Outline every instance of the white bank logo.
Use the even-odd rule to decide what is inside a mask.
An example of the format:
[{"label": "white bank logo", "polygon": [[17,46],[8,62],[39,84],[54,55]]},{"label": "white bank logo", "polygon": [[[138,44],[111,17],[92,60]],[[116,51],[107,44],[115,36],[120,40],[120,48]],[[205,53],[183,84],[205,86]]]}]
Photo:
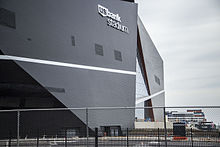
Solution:
[{"label": "white bank logo", "polygon": [[107,25],[112,27],[123,32],[128,33],[129,33],[128,27],[125,26],[121,24],[121,16],[120,18],[119,14],[115,14],[111,12],[106,8],[105,7],[98,4],[98,13],[103,17],[107,17]]}]

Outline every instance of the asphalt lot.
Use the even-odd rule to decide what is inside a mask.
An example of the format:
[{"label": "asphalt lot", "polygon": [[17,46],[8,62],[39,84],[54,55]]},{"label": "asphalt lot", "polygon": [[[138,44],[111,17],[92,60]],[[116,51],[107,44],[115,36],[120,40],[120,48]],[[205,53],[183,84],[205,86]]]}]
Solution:
[{"label": "asphalt lot", "polygon": [[[115,139],[109,138],[100,138],[98,142],[98,146],[101,147],[127,147],[127,140],[124,138],[117,138],[119,139],[113,138]],[[130,147],[165,147],[165,142],[163,141],[157,142],[159,141],[153,140],[145,140],[141,139],[141,140],[136,139],[134,140],[129,140],[128,145]],[[65,147],[65,142],[63,138],[55,138],[53,139],[40,139],[38,143],[38,147]],[[66,143],[67,147],[87,147],[87,139],[85,138],[76,138],[74,139],[69,139]],[[220,147],[220,143],[217,139],[212,141],[194,141],[193,143],[193,147]],[[169,147],[192,147],[192,142],[190,141],[174,141],[168,140],[167,145]],[[37,140],[35,139],[21,139],[20,142],[19,146],[22,147],[37,147]],[[10,146],[8,140],[3,140],[5,141],[0,141],[0,146],[5,146],[9,147]],[[95,147],[94,138],[89,138],[89,147]],[[16,146],[16,140],[12,140],[11,145],[12,146]]]}]

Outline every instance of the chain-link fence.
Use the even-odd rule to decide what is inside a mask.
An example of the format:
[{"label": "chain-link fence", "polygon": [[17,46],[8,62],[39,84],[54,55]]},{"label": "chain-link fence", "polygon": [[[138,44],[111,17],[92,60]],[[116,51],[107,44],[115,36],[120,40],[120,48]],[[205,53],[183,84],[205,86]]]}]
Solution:
[{"label": "chain-link fence", "polygon": [[74,146],[79,147],[103,147],[107,146],[130,147],[148,147],[155,146],[159,147],[166,146],[187,146],[191,147],[212,146],[220,146],[220,132],[219,128],[220,116],[220,106],[205,107],[199,106],[201,107],[119,107],[67,108],[30,109],[8,110],[0,110],[0,146],[10,147],[14,146],[27,147],[70,147]]}]

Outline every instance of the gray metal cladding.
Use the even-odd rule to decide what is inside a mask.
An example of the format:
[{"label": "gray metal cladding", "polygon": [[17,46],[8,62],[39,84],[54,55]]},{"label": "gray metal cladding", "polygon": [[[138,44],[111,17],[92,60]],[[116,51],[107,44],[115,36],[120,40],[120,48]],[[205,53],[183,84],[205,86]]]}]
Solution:
[{"label": "gray metal cladding", "polygon": [[[137,40],[137,4],[119,1],[87,0],[67,0],[63,1],[59,0],[21,0],[18,2],[15,0],[0,0],[0,7],[5,8],[16,13],[16,29],[12,29],[0,25],[0,48],[4,54],[19,57],[27,57],[29,60],[34,59],[40,59],[48,63],[47,61],[56,61],[56,65],[52,65],[20,61],[14,61],[44,87],[48,87],[48,91],[67,107],[89,107],[122,106],[135,106],[135,74],[126,74],[126,72],[131,72],[135,73]],[[89,117],[91,122],[90,127],[111,125],[120,125],[123,127],[133,127],[134,115],[134,111],[124,111],[118,110],[113,113],[111,111],[102,113],[93,111]],[[121,19],[121,23],[129,28],[129,33],[125,33],[107,25],[107,18],[100,15],[97,9],[98,4],[104,6],[114,13],[120,15]],[[95,53],[95,43],[102,46],[104,56],[97,56]],[[114,58],[114,50],[119,49],[123,60],[120,62]],[[85,112],[72,112],[83,121],[85,122]],[[109,69],[120,70],[120,72],[110,72]],[[56,66],[61,63],[71,66]],[[101,70],[89,70],[92,68],[101,68]],[[77,66],[82,66],[87,68],[73,68]],[[122,120],[117,118],[123,117]]]},{"label": "gray metal cladding", "polygon": [[[126,70],[135,71],[136,40],[137,12],[136,4],[119,1],[87,0],[65,0],[65,2],[58,0],[22,0],[18,2],[14,0],[4,0],[1,5],[11,11],[15,12],[16,16],[16,30],[11,30],[1,26],[0,27],[6,31],[0,33],[0,46],[4,52],[10,55],[20,56],[40,59],[64,62],[78,64]],[[98,4],[102,5],[109,9],[111,12],[118,13],[121,18],[121,23],[129,28],[129,35],[107,25],[107,18],[98,14],[97,7]],[[99,58],[94,55],[94,45],[95,43],[103,46],[105,58]],[[119,65],[114,59],[114,49],[119,49],[124,57],[122,62]],[[71,36],[74,36],[75,40],[75,45],[73,48],[72,43]],[[27,41],[29,37],[32,41]]]},{"label": "gray metal cladding", "polygon": [[[20,62],[15,62],[18,64],[33,77],[40,83],[44,86],[61,87],[65,89],[65,93],[51,92],[57,98],[67,107],[110,107],[114,106],[118,107],[123,106],[134,106],[135,102],[135,96],[134,85],[130,85],[135,82],[135,75],[126,75],[114,73],[105,72],[101,72],[79,69],[74,69],[62,67],[53,66],[36,64],[36,65],[28,63]],[[89,114],[90,127],[93,128],[96,126],[104,126],[109,124],[116,125],[120,125],[124,127],[132,127],[134,118],[134,111],[113,110],[99,111],[92,110]],[[85,111],[73,111],[81,120],[85,120]],[[125,119],[119,119],[122,115]],[[36,68],[33,71],[33,65]]]}]

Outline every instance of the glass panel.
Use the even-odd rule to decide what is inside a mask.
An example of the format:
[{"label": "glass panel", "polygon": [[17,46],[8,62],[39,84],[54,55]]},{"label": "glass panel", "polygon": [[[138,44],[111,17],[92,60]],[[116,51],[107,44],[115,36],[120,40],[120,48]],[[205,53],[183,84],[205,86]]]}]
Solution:
[{"label": "glass panel", "polygon": [[[143,76],[141,72],[140,66],[137,59],[136,60],[136,74],[137,72],[136,77],[136,100],[140,99],[144,97],[148,96],[147,88],[146,87]],[[144,109],[136,109],[135,113],[135,117],[138,119],[144,119]],[[136,107],[144,107],[144,102],[136,104]]]}]

